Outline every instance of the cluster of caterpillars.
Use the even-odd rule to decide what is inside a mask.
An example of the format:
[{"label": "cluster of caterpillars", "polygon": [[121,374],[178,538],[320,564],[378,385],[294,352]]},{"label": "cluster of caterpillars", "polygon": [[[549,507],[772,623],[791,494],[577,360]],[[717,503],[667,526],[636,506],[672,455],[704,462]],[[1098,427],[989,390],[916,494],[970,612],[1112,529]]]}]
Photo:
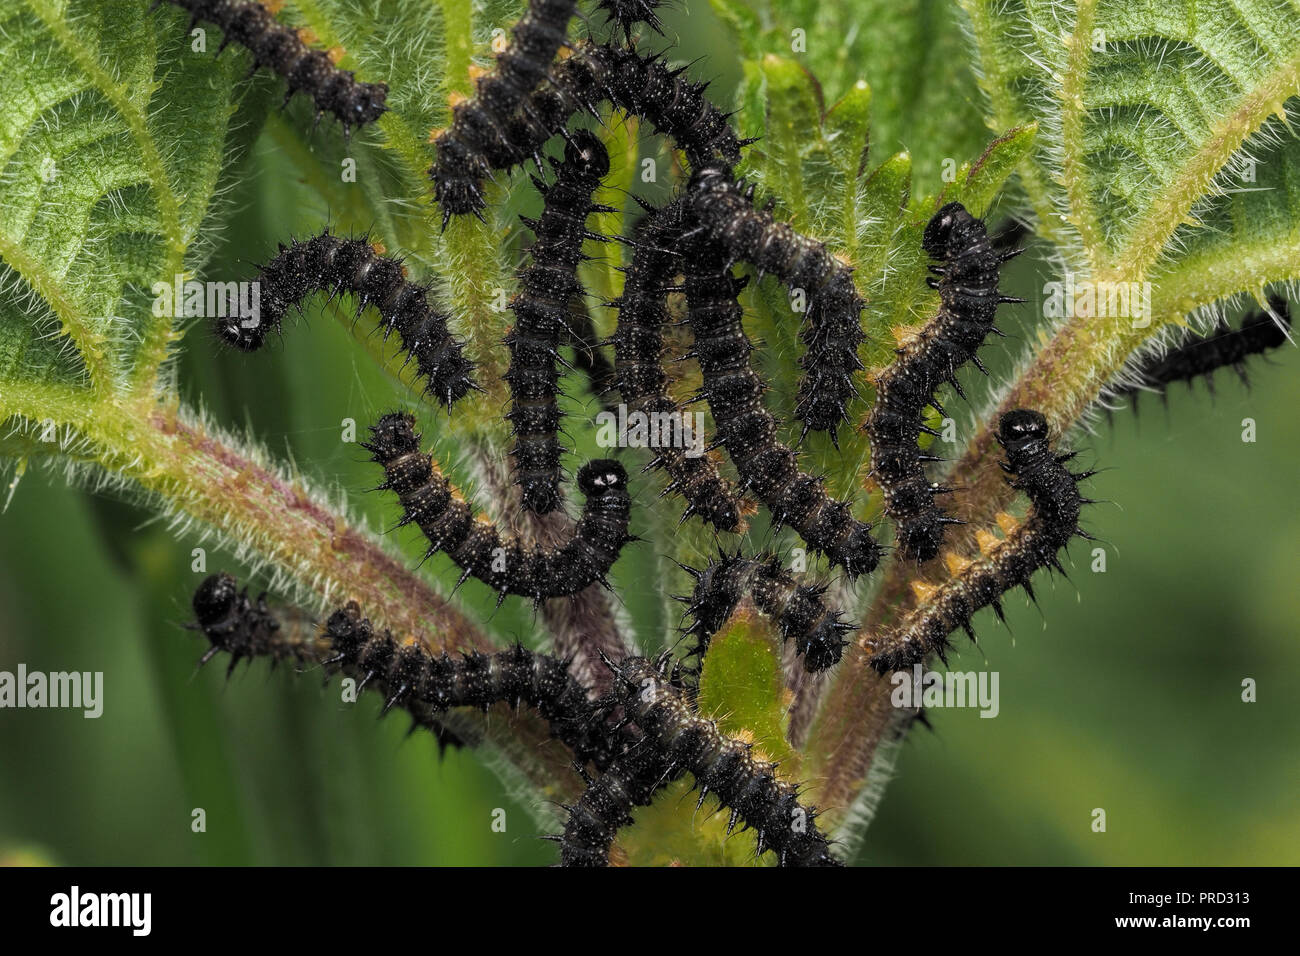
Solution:
[{"label": "cluster of caterpillars", "polygon": [[[759,506],[851,581],[876,569],[884,551],[855,501],[835,499],[781,435],[752,362],[735,265],[745,264],[807,295],[795,412],[801,434],[824,431],[835,445],[863,384],[874,386],[874,403],[861,427],[871,440],[872,470],[902,560],[932,563],[943,551],[946,526],[961,523],[937,504],[948,489],[927,475],[925,408],[943,411],[935,392],[956,379],[992,333],[999,304],[1021,301],[999,291],[1002,264],[1017,253],[1000,251],[981,220],[956,201],[937,210],[922,237],[939,303],[933,318],[909,335],[890,366],[868,374],[859,358],[864,304],[850,267],[823,243],[782,222],[735,171],[747,141],[706,95],[708,86],[631,43],[638,23],[660,32],[659,0],[601,0],[614,37],[604,42],[568,40],[576,0],[531,0],[511,39],[438,135],[429,174],[444,229],[453,216],[485,214],[488,179],[531,161],[543,203],[509,308],[511,468],[524,510],[541,515],[565,508],[560,394],[564,344],[635,413],[681,416],[667,369],[674,297],[681,296],[692,345],[676,359],[695,361],[716,432],[702,456],[660,435],[647,468],[665,471],[669,493],[720,534],[741,534]],[[695,709],[700,671],[710,642],[746,601],[764,615],[810,673],[836,666],[856,626],[825,601],[826,584],[803,580],[772,554],[723,551],[693,576],[684,634],[695,639],[684,660],[606,659],[614,687],[601,697],[573,680],[564,661],[517,647],[493,654],[433,655],[418,637],[400,638],[372,626],[354,603],[341,607],[308,639],[281,629],[263,599],[252,601],[227,574],[210,577],[194,596],[194,612],[214,654],[312,662],[351,675],[446,740],[440,716],[457,707],[530,706],[572,751],[587,785],[559,839],[564,864],[606,865],[618,831],[669,782],[690,774],[704,797],[711,792],[784,866],[837,864],[800,791],[742,740],[729,738]],[[624,465],[612,459],[586,462],[575,475],[585,503],[562,544],[540,547],[477,514],[422,446],[413,414],[395,411],[380,418],[365,445],[410,524],[470,578],[538,604],[604,585],[630,534],[632,495]],[[887,628],[864,628],[857,645],[870,666],[883,674],[947,652],[950,635],[1017,585],[1026,589],[1038,568],[1059,568],[1060,553],[1079,529],[1082,473],[1068,471],[1042,414],[1021,408],[1001,415],[998,434],[1008,479],[1032,505],[1024,520],[998,516],[1003,535],[977,530],[978,555],[942,554],[948,578],[917,590],[918,600]],[[448,409],[479,388],[450,308],[367,239],[325,233],[286,245],[261,271],[261,321],[219,320],[215,332],[243,352],[259,349],[289,311],[315,292],[352,295],[360,311],[373,306],[431,396]],[[272,69],[351,129],[383,115],[386,86],[358,82],[254,2],[174,2],[253,52],[254,65]],[[600,138],[571,121],[604,108],[642,120],[678,147],[692,174],[678,194],[645,210],[629,238],[598,235],[589,224],[610,162]],[[1116,391],[1155,390],[1243,362],[1286,341],[1284,301],[1233,329],[1190,340],[1136,369]],[[577,274],[587,242],[615,239],[631,248],[612,337],[595,342]],[[546,145],[557,135],[564,140],[563,158],[546,158]]]},{"label": "cluster of caterpillars", "polygon": [[399,707],[410,714],[413,725],[446,735],[440,719],[451,709],[529,706],[547,721],[553,736],[569,747],[588,786],[580,800],[567,810],[570,819],[562,835],[556,835],[564,865],[607,865],[616,832],[630,820],[630,808],[648,805],[659,790],[688,773],[694,777],[703,798],[711,792],[730,813],[729,831],[739,823],[756,832],[757,852],[772,850],[781,866],[839,866],[816,822],[817,808],[802,803],[798,788],[779,777],[776,766],[758,756],[750,742],[722,734],[714,722],[697,715],[679,685],[669,675],[671,661],[630,657],[620,662],[607,661],[616,679],[611,693],[594,701],[569,673],[566,661],[516,645],[494,653],[434,654],[419,637],[400,638],[371,624],[354,602],[335,610],[319,630],[283,629],[261,596],[255,601],[225,572],[206,578],[192,598],[197,627],[210,642],[203,664],[221,653],[229,654],[231,672],[240,660],[260,657],[317,665],[356,680],[359,689],[374,689],[384,698],[383,712]]}]

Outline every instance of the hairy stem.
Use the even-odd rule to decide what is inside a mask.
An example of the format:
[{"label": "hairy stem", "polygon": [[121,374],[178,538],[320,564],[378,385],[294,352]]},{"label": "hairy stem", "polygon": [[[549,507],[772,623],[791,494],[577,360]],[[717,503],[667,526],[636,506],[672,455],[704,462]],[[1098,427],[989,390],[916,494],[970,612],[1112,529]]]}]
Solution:
[{"label": "hairy stem", "polygon": [[[193,521],[235,544],[251,558],[265,560],[318,609],[356,599],[374,620],[398,634],[420,634],[434,651],[493,651],[495,646],[489,637],[372,536],[353,527],[297,479],[285,476],[217,435],[193,415],[177,407],[142,401],[117,405],[108,415],[74,393],[6,385],[0,393],[0,414],[41,422],[47,419],[72,429],[92,445],[97,465],[148,492],[179,525]],[[544,722],[527,715],[505,721],[499,716],[456,713],[446,721],[461,736],[487,748],[487,762],[533,806],[541,820],[553,818],[546,802],[573,798],[580,789],[566,748],[550,739]]]}]

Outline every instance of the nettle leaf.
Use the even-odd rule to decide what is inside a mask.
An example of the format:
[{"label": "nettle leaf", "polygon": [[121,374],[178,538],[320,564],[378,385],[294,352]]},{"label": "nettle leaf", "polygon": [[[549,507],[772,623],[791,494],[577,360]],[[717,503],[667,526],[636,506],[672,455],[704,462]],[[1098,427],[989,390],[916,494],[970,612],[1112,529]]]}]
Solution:
[{"label": "nettle leaf", "polygon": [[[170,319],[151,316],[151,286],[197,266],[203,252],[195,246],[218,184],[236,105],[236,65],[191,52],[189,37],[160,38],[146,5],[127,0],[64,3],[53,0],[27,0],[0,13],[0,90],[9,106],[0,122],[0,160],[6,200],[0,210],[0,283],[8,292],[0,303],[0,324],[28,330],[25,336],[9,335],[0,364],[6,373],[90,382],[100,387],[121,384],[134,374],[148,379],[165,357],[173,332]],[[40,340],[55,327],[59,340]]]},{"label": "nettle leaf", "polygon": [[1300,9],[1279,0],[1228,2],[1080,2],[1071,9],[1048,3],[963,0],[977,46],[992,122],[1002,125],[1038,121],[1045,133],[1021,177],[1043,236],[1057,242],[1075,268],[1126,281],[1155,280],[1156,321],[1150,330],[1237,291],[1258,294],[1265,284],[1297,277],[1294,224],[1300,199],[1287,185],[1300,145],[1284,118],[1300,88]]}]

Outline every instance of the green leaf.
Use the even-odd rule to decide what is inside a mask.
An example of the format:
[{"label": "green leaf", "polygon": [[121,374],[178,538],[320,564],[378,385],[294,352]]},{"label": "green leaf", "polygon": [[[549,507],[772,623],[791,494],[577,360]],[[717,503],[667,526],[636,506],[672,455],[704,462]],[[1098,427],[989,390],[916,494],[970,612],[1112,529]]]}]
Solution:
[{"label": "green leaf", "polygon": [[862,184],[860,197],[853,203],[859,210],[855,223],[857,230],[855,241],[857,269],[870,281],[869,289],[873,289],[882,282],[892,242],[906,215],[911,186],[911,156],[906,153],[899,153],[884,162],[868,176]]},{"label": "green leaf", "polygon": [[[1123,2],[1080,1],[1066,17],[1057,6],[1021,1],[963,0],[978,45],[985,90],[993,120],[999,124],[1039,122],[1045,133],[1024,178],[1043,233],[1073,253],[1077,264],[1134,282],[1172,268],[1186,255],[1223,254],[1235,239],[1252,244],[1285,240],[1300,208],[1293,192],[1279,187],[1252,201],[1236,190],[1247,187],[1240,174],[1250,154],[1283,171],[1300,145],[1286,124],[1270,123],[1300,91],[1300,9],[1279,0]],[[1236,289],[1253,291],[1266,282],[1294,277],[1294,267],[1244,274]],[[1267,234],[1242,215],[1261,216]]]},{"label": "green leaf", "polygon": [[865,230],[875,223],[869,207],[870,197],[862,195],[864,187],[863,180],[869,158],[871,99],[871,89],[865,81],[859,81],[825,114],[823,141],[827,162],[835,169],[835,181],[841,190],[842,198],[837,222],[829,209],[824,217],[827,234],[838,232],[846,256],[861,265],[857,252]]},{"label": "green leaf", "polygon": [[44,346],[10,342],[0,364],[13,369],[20,348],[47,372],[87,379],[101,389],[123,382],[138,363],[149,376],[165,357],[172,323],[150,315],[150,287],[198,264],[190,254],[212,202],[235,105],[235,64],[190,52],[188,38],[171,31],[159,37],[146,5],[129,0],[59,3],[54,0],[26,0],[0,14],[0,94],[10,106],[0,124],[0,157],[6,189],[0,213],[0,285],[13,290],[0,304],[0,323],[22,327],[35,339],[53,326],[80,354],[75,357]]},{"label": "green leaf", "polygon": [[[743,607],[712,639],[701,676],[698,703],[700,713],[713,717],[724,734],[749,737],[767,759],[787,765],[797,758],[784,737],[786,694],[780,658],[780,640],[767,619]],[[796,773],[798,764],[786,768]]]}]

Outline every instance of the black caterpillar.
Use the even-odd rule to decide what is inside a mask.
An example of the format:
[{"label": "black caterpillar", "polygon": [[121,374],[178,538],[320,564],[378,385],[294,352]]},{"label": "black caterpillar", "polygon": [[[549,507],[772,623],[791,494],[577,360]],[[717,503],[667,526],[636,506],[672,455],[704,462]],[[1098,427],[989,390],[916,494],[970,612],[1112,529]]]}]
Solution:
[{"label": "black caterpillar", "polygon": [[[678,404],[668,395],[669,380],[664,368],[664,329],[669,321],[666,300],[681,265],[679,244],[683,230],[681,203],[676,201],[647,213],[634,230],[632,262],[626,271],[622,296],[612,304],[618,307],[618,326],[610,340],[615,352],[615,378],[618,391],[629,412],[653,416],[680,415]],[[688,502],[682,520],[696,514],[719,530],[736,532],[742,528],[743,505],[732,484],[720,476],[715,460],[707,454],[690,458],[684,448],[662,443],[654,448],[656,456],[647,468],[663,468],[671,479],[664,493],[676,492]]]},{"label": "black caterpillar", "polygon": [[777,526],[787,524],[798,532],[810,549],[826,554],[832,566],[840,565],[850,578],[875,570],[881,553],[868,525],[855,519],[848,504],[829,497],[822,478],[800,471],[796,453],[777,439],[777,423],[763,403],[764,385],[749,363],[751,347],[742,325],[743,310],[736,298],[744,283],[733,276],[723,251],[711,241],[696,236],[684,256],[688,317],[695,341],[691,354],[698,359],[703,379],[701,397],[707,399],[719,432],[716,443],[724,446],[737,469],[743,489],[752,491],[769,510]]},{"label": "black caterpillar", "polygon": [[807,320],[800,336],[806,347],[799,364],[804,371],[797,392],[796,416],[804,423],[804,430],[827,431],[835,443],[838,424],[848,419],[847,404],[858,392],[853,377],[863,367],[856,350],[865,337],[860,318],[864,304],[854,285],[851,268],[838,260],[822,242],[801,235],[788,224],[777,221],[768,209],[756,208],[753,201],[754,187],[733,178],[728,168],[706,167],[694,173],[688,191],[691,213],[711,242],[721,247],[727,267],[738,261],[748,262],[762,273],[775,273],[791,290],[802,289],[807,298]]},{"label": "black caterpillar", "polygon": [[[225,571],[207,577],[195,591],[191,603],[197,619],[195,627],[203,633],[211,645],[199,660],[199,667],[204,666],[219,653],[229,653],[231,658],[226,677],[232,674],[240,660],[250,660],[257,657],[270,657],[273,666],[286,658],[302,665],[320,662],[325,648],[316,642],[303,639],[302,633],[288,634],[266,603],[265,593],[254,602],[249,600],[246,589],[241,591],[235,578]],[[412,729],[420,725],[433,734],[440,753],[464,746],[464,741],[442,723],[418,707],[408,707],[413,720]]]},{"label": "black caterpillar", "polygon": [[1115,396],[1132,396],[1134,408],[1142,392],[1154,392],[1164,396],[1169,385],[1178,381],[1188,382],[1189,387],[1198,378],[1205,377],[1209,388],[1213,390],[1213,373],[1222,367],[1232,367],[1243,382],[1248,384],[1246,361],[1251,357],[1279,347],[1289,340],[1288,333],[1292,323],[1287,299],[1275,296],[1269,299],[1270,311],[1256,310],[1246,316],[1239,327],[1215,330],[1205,335],[1191,335],[1162,355],[1154,355],[1141,362],[1124,383],[1115,386],[1110,393]]},{"label": "black caterpillar", "polygon": [[475,386],[470,376],[474,364],[464,355],[463,343],[450,333],[449,316],[429,304],[429,287],[408,281],[401,261],[378,254],[365,239],[342,239],[326,231],[305,242],[294,241],[262,268],[256,280],[260,293],[259,315],[252,317],[229,316],[215,319],[215,333],[230,346],[246,352],[260,349],[270,331],[279,331],[286,312],[315,292],[350,293],[357,297],[358,313],[373,304],[381,315],[385,339],[396,330],[409,361],[413,359],[427,391],[448,407]]},{"label": "black caterpillar", "polygon": [[739,139],[725,114],[704,96],[708,83],[691,81],[684,76],[686,67],[668,68],[663,53],[644,55],[635,50],[615,45],[586,43],[552,70],[552,82],[534,93],[517,141],[523,157],[533,153],[546,139],[563,128],[578,108],[594,114],[600,101],[608,101],[615,109],[649,122],[657,132],[673,140],[693,168],[712,163],[738,164],[742,148],[754,140]]},{"label": "black caterpillar", "polygon": [[477,79],[475,96],[454,106],[452,124],[435,139],[437,156],[429,172],[435,188],[435,197],[442,210],[444,227],[452,215],[472,213],[480,216],[485,203],[481,182],[496,168],[510,168],[515,162],[500,163],[500,155],[514,156],[519,145],[511,129],[511,117],[522,107],[527,107],[527,97],[541,83],[560,48],[566,44],[568,24],[576,9],[576,0],[530,0],[527,12],[513,28],[510,44],[496,56],[495,68]]},{"label": "black caterpillar", "polygon": [[[507,170],[532,158],[541,168],[541,147],[554,135],[563,131],[575,114],[581,110],[598,116],[599,103],[608,102],[626,114],[638,116],[675,142],[693,167],[711,163],[736,164],[742,148],[751,141],[738,138],[725,115],[704,96],[707,84],[693,82],[682,76],[685,68],[671,70],[663,61],[663,54],[643,55],[630,48],[589,42],[578,46],[573,55],[557,63],[550,72],[547,83],[534,90],[504,127],[498,125],[474,134],[473,140],[450,138],[455,126],[439,138],[439,157],[430,171],[444,212],[444,225],[450,214],[480,211],[484,204],[481,182],[493,170]],[[475,113],[464,103],[457,112]]]},{"label": "black caterpillar", "polygon": [[1033,597],[1030,579],[1037,570],[1046,566],[1061,570],[1057,554],[1075,536],[1090,538],[1078,525],[1081,506],[1091,501],[1081,496],[1076,485],[1094,472],[1072,473],[1063,465],[1076,453],[1057,455],[1050,448],[1047,422],[1039,412],[1021,409],[1006,413],[1000,418],[998,440],[1007,454],[1002,467],[1011,477],[1012,486],[1027,493],[1032,506],[1029,516],[1002,541],[990,535],[980,544],[985,554],[962,569],[884,635],[859,639],[872,667],[883,674],[922,662],[932,652],[945,659],[949,635],[960,626],[975,640],[970,621],[975,612],[989,605],[1002,619],[1001,596],[1018,585]]},{"label": "black caterpillar", "polygon": [[[669,752],[650,745],[643,740],[631,746],[596,778],[580,769],[586,788],[576,804],[564,808],[569,814],[563,835],[556,837],[544,837],[560,843],[561,866],[597,868],[611,865],[611,852],[618,830],[634,822],[631,811],[635,807],[650,806],[659,790],[681,777],[684,771]],[[702,791],[697,809],[702,806],[705,795]]]},{"label": "black caterpillar", "polygon": [[394,491],[403,505],[403,515],[398,526],[414,522],[429,541],[428,555],[443,550],[464,570],[457,585],[474,576],[498,592],[498,606],[508,594],[523,595],[536,601],[575,594],[595,582],[609,586],[605,576],[626,542],[633,540],[628,533],[630,505],[626,473],[620,464],[611,460],[591,460],[578,471],[577,483],[587,499],[570,541],[559,548],[526,547],[515,535],[503,535],[488,519],[475,516],[471,507],[441,473],[431,456],[420,451],[420,436],[414,431],[414,417],[408,413],[389,413],[371,427],[372,439],[362,445],[385,470],[385,481],[378,487]]},{"label": "black caterpillar", "polygon": [[267,605],[264,593],[255,602],[250,599],[246,589],[241,591],[236,580],[230,573],[220,572],[207,577],[197,588],[191,601],[198,628],[212,644],[199,661],[200,666],[205,665],[220,652],[228,653],[231,657],[226,675],[232,674],[240,661],[265,656],[276,662],[288,659],[299,661],[309,660],[311,655],[301,642],[288,636],[282,631],[280,623]]},{"label": "black caterpillar", "polygon": [[757,833],[756,851],[773,850],[782,866],[841,866],[815,823],[817,810],[800,804],[798,787],[779,779],[775,764],[756,758],[751,743],[722,735],[714,722],[695,714],[680,690],[650,660],[629,658],[620,663],[609,662],[616,679],[614,695],[628,720],[639,726],[644,736],[609,773],[593,781],[570,814],[561,842],[562,862],[566,865],[606,866],[616,831],[631,820],[630,808],[647,804],[658,787],[687,771],[694,777],[701,792],[700,804],[710,792],[731,812],[728,833],[741,821]]},{"label": "black caterpillar", "polygon": [[[374,122],[387,110],[385,103],[388,89],[386,84],[357,82],[352,71],[339,69],[326,52],[310,49],[295,30],[281,23],[260,3],[249,0],[167,0],[190,13],[190,30],[201,20],[215,23],[224,33],[219,53],[232,41],[246,48],[253,54],[254,67],[268,67],[287,81],[286,103],[298,91],[312,96],[318,116],[330,112],[341,122],[346,136],[355,127]],[[156,9],[163,0],[155,0],[151,9]]]},{"label": "black caterpillar", "polygon": [[387,630],[377,633],[354,601],[330,614],[324,629],[333,653],[322,662],[358,679],[360,687],[374,686],[385,696],[385,711],[397,705],[407,709],[420,721],[453,708],[470,707],[486,710],[495,703],[504,702],[516,708],[523,702],[533,708],[549,723],[551,734],[569,747],[579,764],[593,763],[599,770],[612,762],[615,737],[607,731],[602,711],[590,701],[584,688],[570,676],[563,660],[516,645],[490,655],[477,652],[454,656],[432,654],[421,640],[398,641]]},{"label": "black caterpillar", "polygon": [[842,635],[857,628],[842,619],[842,611],[827,608],[822,601],[826,586],[800,584],[775,555],[765,554],[750,558],[723,553],[701,570],[682,566],[696,581],[692,596],[679,599],[688,604],[687,612],[693,619],[685,634],[697,637],[696,646],[685,656],[698,658],[701,667],[712,637],[726,624],[743,598],[749,597],[757,609],[775,622],[784,641],[792,641],[808,672],[818,672],[831,667],[840,661],[846,641]]},{"label": "black caterpillar", "polygon": [[943,459],[921,453],[917,443],[921,432],[938,436],[922,422],[922,409],[929,404],[942,411],[933,394],[946,381],[960,392],[955,372],[969,360],[983,370],[976,353],[990,332],[1001,334],[994,325],[998,303],[1024,301],[998,293],[1000,264],[1020,253],[1018,248],[1001,254],[992,247],[983,221],[970,215],[960,203],[952,202],[940,209],[925,227],[922,245],[932,259],[930,285],[938,290],[942,301],[935,316],[907,345],[897,350],[899,358],[875,379],[875,405],[864,426],[871,443],[872,472],[884,491],[886,513],[895,523],[899,550],[906,558],[928,561],[940,552],[944,524],[961,523],[943,513],[933,497],[952,490],[929,482],[923,463]]},{"label": "black caterpillar", "polygon": [[511,389],[512,407],[506,418],[512,422],[515,444],[512,450],[516,482],[521,486],[523,506],[536,514],[546,514],[561,506],[560,462],[563,449],[558,437],[560,426],[558,352],[562,330],[567,330],[570,302],[583,293],[576,273],[584,239],[604,239],[585,228],[588,215],[612,209],[594,202],[592,197],[610,168],[607,152],[597,137],[586,130],[575,132],[566,144],[564,161],[555,163],[556,179],[550,186],[535,177],[534,183],[545,199],[542,215],[537,220],[524,219],[537,236],[529,251],[532,262],[520,274],[520,292],[509,302],[516,323],[504,340],[512,358],[505,379]]}]

